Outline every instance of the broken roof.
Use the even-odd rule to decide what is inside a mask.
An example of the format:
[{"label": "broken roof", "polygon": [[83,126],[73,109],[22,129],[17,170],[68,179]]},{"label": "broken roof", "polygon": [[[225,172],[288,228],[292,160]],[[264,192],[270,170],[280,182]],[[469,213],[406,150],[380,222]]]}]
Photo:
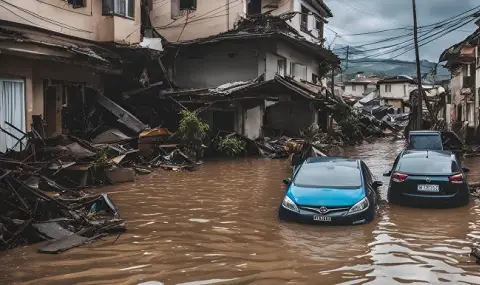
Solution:
[{"label": "broken roof", "polygon": [[224,84],[216,88],[194,89],[171,90],[160,92],[166,98],[171,97],[175,98],[185,96],[193,100],[198,101],[211,102],[227,100],[250,100],[252,99],[263,100],[267,97],[272,98],[282,95],[288,95],[297,96],[298,99],[316,101],[320,102],[325,101],[328,91],[326,87],[320,86],[315,84],[285,76],[276,75],[274,79],[263,81],[263,75],[250,81],[237,82]]},{"label": "broken roof", "polygon": [[275,17],[269,13],[242,18],[238,22],[233,30],[218,34],[213,36],[176,43],[170,43],[165,46],[168,47],[177,48],[181,46],[190,46],[217,43],[223,41],[243,40],[265,38],[278,38],[284,40],[297,47],[311,53],[324,60],[336,65],[340,64],[339,58],[331,51],[326,49],[321,45],[311,42],[304,37],[295,29],[286,22],[291,19],[298,13],[294,12],[288,12]]},{"label": "broken roof", "polygon": [[377,82],[378,84],[391,83],[403,83],[405,82],[409,83],[414,84],[417,82],[411,77],[406,75],[397,75],[399,76],[390,77],[380,80]]},{"label": "broken roof", "polygon": [[330,8],[325,4],[323,0],[304,0],[308,3],[314,7],[318,9],[318,7],[325,11],[326,15],[325,16],[329,17],[333,17],[333,14]]},{"label": "broken roof", "polygon": [[470,63],[475,61],[473,53],[473,57],[467,54],[462,53],[462,49],[478,45],[480,44],[480,28],[479,28],[471,34],[462,41],[458,43],[453,45],[447,49],[440,55],[439,62],[443,62],[447,61],[447,66],[455,62],[464,63]]},{"label": "broken roof", "polygon": [[8,23],[0,22],[0,51],[7,53],[26,53],[38,57],[44,57],[49,60],[60,62],[72,63],[85,66],[110,73],[121,73],[125,59],[133,55],[140,56],[153,56],[159,54],[159,52],[148,48],[144,48],[139,45],[123,45],[112,43],[94,43],[89,41],[56,34],[39,28],[38,32],[34,32],[35,28],[27,27],[20,25],[9,25]]}]

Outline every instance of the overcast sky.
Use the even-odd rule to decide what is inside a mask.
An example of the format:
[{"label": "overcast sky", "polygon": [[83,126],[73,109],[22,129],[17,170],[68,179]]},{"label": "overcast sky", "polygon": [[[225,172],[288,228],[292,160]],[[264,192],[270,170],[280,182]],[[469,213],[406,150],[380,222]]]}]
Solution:
[{"label": "overcast sky", "polygon": [[[363,44],[409,33],[412,31],[404,30],[358,36],[349,36],[349,34],[404,27],[413,25],[412,14],[412,0],[325,0],[326,4],[330,7],[334,15],[326,25],[325,32],[328,46],[333,42],[332,48],[338,48],[343,45],[357,46]],[[480,0],[417,0],[417,14],[419,26],[427,25],[447,19],[480,5]],[[442,51],[452,45],[462,40],[474,31],[477,26],[472,23],[451,33],[420,48],[420,58],[437,62]],[[396,59],[409,60],[415,60],[414,52],[410,52]],[[391,41],[378,44],[384,45],[398,44],[410,38],[401,38],[396,41]],[[387,58],[400,53],[405,50],[401,50],[389,55],[380,55],[379,57]],[[369,51],[370,55],[378,55],[379,51]],[[367,46],[363,49],[373,49],[380,46]],[[334,41],[335,35],[334,31],[339,34]],[[435,33],[441,30],[436,30]]]}]

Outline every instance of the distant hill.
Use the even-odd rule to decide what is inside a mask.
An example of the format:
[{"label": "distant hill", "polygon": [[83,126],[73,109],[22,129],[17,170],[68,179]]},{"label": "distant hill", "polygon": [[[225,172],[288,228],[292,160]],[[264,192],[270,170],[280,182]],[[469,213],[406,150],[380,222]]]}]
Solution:
[{"label": "distant hill", "polygon": [[[355,73],[363,71],[366,76],[374,74],[381,77],[401,75],[406,75],[416,77],[416,66],[414,61],[391,60],[385,59],[370,59],[350,59],[348,62],[348,69],[344,70],[343,73],[347,79],[352,79]],[[435,67],[436,63],[425,60],[421,60],[421,70],[422,76],[431,73],[432,69]],[[437,67],[437,71],[436,80],[449,79],[450,75],[449,71],[439,64]],[[346,68],[346,61],[342,61],[342,67]]]}]

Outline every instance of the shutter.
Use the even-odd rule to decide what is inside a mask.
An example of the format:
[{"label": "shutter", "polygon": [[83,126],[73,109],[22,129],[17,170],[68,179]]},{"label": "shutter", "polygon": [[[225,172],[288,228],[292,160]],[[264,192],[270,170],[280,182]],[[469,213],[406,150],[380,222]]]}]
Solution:
[{"label": "shutter", "polygon": [[181,16],[180,9],[180,0],[171,0],[171,18],[173,19],[177,18]]}]

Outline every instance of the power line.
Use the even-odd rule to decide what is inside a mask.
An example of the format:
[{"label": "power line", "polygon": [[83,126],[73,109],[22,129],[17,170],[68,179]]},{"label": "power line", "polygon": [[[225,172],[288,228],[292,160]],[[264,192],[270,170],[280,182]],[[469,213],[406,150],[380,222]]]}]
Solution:
[{"label": "power line", "polygon": [[[474,12],[462,17],[463,18],[455,19],[453,18],[458,18],[458,16],[448,18],[447,21],[441,24],[436,23],[428,26],[435,26],[427,31],[425,30],[420,32],[422,40],[428,39],[452,27],[461,27],[463,22],[467,20],[467,23],[471,21],[470,18],[478,12]],[[407,48],[411,46],[412,39],[408,39],[408,40],[390,45],[377,47],[367,50],[359,51],[365,53],[369,51],[375,51],[380,49],[393,48],[393,50],[384,51],[379,53],[375,55],[369,55],[372,56],[380,56],[393,53],[401,49]],[[428,36],[428,35],[434,32],[440,29],[442,29],[438,32],[433,34],[434,35]],[[380,42],[381,41],[377,42],[371,43],[368,45],[374,45]],[[402,37],[398,37],[399,39]]]},{"label": "power line", "polygon": [[[243,3],[243,0],[233,0],[228,3],[216,8],[209,11],[195,18],[195,20],[199,20],[206,16],[207,15],[213,12],[223,8],[225,7],[226,8],[222,11],[219,12],[223,12],[227,10],[227,6],[239,1],[242,1]],[[154,28],[163,29],[164,29],[172,27],[171,25],[172,25],[179,19],[177,19],[164,26],[156,27]],[[176,25],[180,24],[178,25],[182,26],[185,22],[184,20],[183,22],[175,24]],[[230,8],[232,8],[231,6]],[[192,22],[191,20],[190,22]]]},{"label": "power line", "polygon": [[[81,29],[76,28],[67,24],[52,20],[35,13],[27,9],[25,9],[9,2],[4,0],[0,0],[0,1],[17,9],[36,18],[37,18],[46,22],[60,27],[63,28],[75,31],[91,33],[93,32],[89,31]],[[38,25],[37,23],[33,23],[34,25]],[[24,20],[26,18],[20,17]],[[27,21],[31,23],[33,22],[29,21]]]}]

